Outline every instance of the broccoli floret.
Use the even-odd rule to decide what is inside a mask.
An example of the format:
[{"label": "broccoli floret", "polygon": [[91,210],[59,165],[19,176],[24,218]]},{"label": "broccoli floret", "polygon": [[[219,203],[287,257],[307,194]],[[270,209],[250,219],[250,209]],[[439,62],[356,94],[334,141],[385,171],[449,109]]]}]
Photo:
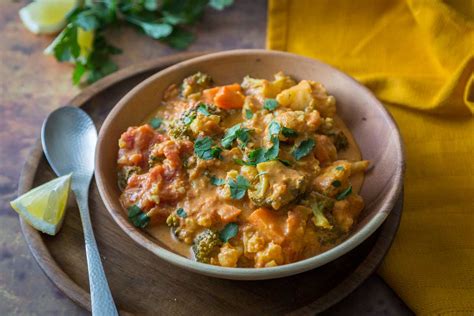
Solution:
[{"label": "broccoli floret", "polygon": [[209,75],[199,72],[195,74],[184,79],[181,88],[181,95],[185,98],[193,94],[201,92],[201,91],[210,87],[212,83],[212,79]]},{"label": "broccoli floret", "polygon": [[190,109],[183,112],[180,117],[175,120],[171,122],[170,127],[168,132],[173,138],[177,139],[188,138],[192,136],[191,125],[195,119],[199,119],[197,114],[201,113],[200,119],[203,117],[203,113],[199,111],[200,106],[204,106],[209,115],[220,115],[224,113],[213,105],[208,105],[201,103],[197,103],[194,107]]},{"label": "broccoli floret", "polygon": [[217,251],[222,244],[218,234],[210,229],[206,229],[200,233],[195,237],[194,242],[192,248],[196,261],[204,263],[210,263],[211,258]]},{"label": "broccoli floret", "polygon": [[338,131],[331,135],[333,142],[337,150],[337,151],[346,149],[348,146],[349,145],[348,140],[344,133],[342,131]]},{"label": "broccoli floret", "polygon": [[119,171],[118,176],[118,183],[120,190],[124,190],[126,188],[128,180],[133,174],[139,174],[143,171],[140,167],[136,166],[125,166]]}]

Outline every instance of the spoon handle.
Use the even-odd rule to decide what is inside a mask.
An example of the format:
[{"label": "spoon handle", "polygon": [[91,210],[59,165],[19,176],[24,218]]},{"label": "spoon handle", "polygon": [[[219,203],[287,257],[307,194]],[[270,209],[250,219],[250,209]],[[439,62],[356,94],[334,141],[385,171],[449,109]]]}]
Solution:
[{"label": "spoon handle", "polygon": [[91,222],[88,204],[88,185],[86,189],[77,189],[73,188],[79,208],[83,228],[85,243],[87,261],[91,296],[91,303],[92,315],[114,316],[118,314],[104,271],[100,256],[94,235]]}]

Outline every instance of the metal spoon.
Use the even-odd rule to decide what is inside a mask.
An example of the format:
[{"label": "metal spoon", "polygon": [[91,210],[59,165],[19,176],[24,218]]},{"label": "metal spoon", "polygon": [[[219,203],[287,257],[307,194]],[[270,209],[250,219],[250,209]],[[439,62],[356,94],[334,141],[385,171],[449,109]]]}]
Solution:
[{"label": "metal spoon", "polygon": [[72,189],[75,194],[79,208],[84,234],[90,286],[92,315],[118,315],[103,268],[92,227],[88,205],[88,192],[94,169],[94,157],[97,138],[97,131],[90,117],[81,109],[74,107],[62,107],[52,112],[43,123],[41,136],[43,149],[47,159],[58,177],[72,172]]}]

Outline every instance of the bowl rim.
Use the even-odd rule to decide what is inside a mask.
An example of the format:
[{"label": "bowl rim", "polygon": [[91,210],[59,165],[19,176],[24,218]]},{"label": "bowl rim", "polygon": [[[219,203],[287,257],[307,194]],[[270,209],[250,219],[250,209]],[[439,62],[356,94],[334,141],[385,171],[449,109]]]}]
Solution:
[{"label": "bowl rim", "polygon": [[[238,49],[207,54],[186,60],[159,71],[141,82],[125,94],[112,109],[101,126],[95,153],[95,177],[101,198],[109,213],[122,230],[139,245],[150,251],[162,259],[184,269],[209,276],[227,279],[250,280],[260,280],[278,278],[293,275],[319,267],[343,255],[358,246],[379,228],[392,210],[402,190],[405,166],[405,158],[404,147],[399,129],[392,116],[371,91],[349,75],[336,68],[318,60],[291,53],[261,49]],[[318,255],[299,261],[281,266],[262,268],[235,268],[216,266],[197,262],[177,254],[160,246],[149,237],[144,236],[148,234],[133,226],[123,215],[123,210],[116,210],[110,200],[112,199],[103,180],[105,176],[101,168],[97,168],[101,163],[101,145],[106,141],[104,135],[106,130],[112,122],[114,118],[135,94],[157,78],[180,68],[211,59],[220,57],[239,56],[243,55],[264,57],[279,56],[290,57],[296,60],[320,64],[357,85],[360,90],[373,100],[375,105],[386,114],[387,122],[394,132],[396,151],[399,157],[394,174],[393,183],[388,192],[389,199],[363,227],[341,243],[334,247]]]}]

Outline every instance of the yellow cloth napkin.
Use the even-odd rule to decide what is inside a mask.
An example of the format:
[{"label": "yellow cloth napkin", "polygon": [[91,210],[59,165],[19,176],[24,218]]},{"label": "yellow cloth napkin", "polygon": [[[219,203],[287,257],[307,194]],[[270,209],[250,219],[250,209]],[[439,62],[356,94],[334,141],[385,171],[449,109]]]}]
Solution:
[{"label": "yellow cloth napkin", "polygon": [[[267,36],[267,48],[277,50],[284,50],[320,59],[349,73],[371,89],[386,105],[399,125],[406,148],[405,204],[400,228],[395,241],[379,272],[413,310],[419,314],[431,314],[474,315],[474,121],[472,117],[474,110],[474,16],[473,1],[450,1],[449,5],[437,0],[360,0],[356,1],[342,0],[270,0]],[[457,12],[451,5],[462,10]]]}]

